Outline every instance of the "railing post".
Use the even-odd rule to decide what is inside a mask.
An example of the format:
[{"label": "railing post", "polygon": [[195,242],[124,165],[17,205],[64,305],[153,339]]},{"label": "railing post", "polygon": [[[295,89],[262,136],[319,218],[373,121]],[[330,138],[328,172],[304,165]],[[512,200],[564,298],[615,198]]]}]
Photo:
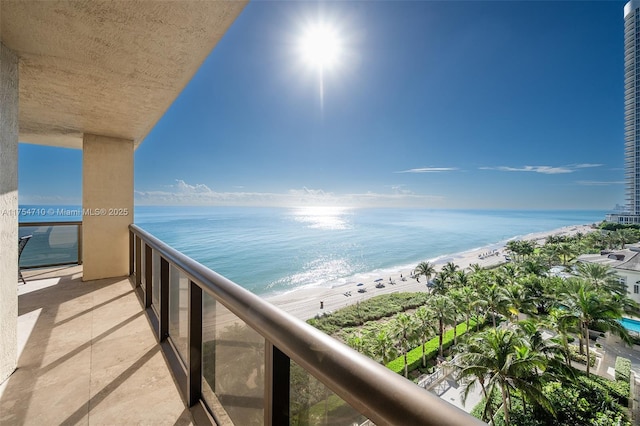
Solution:
[{"label": "railing post", "polygon": [[129,233],[129,275],[133,275],[134,271],[134,264],[135,260],[134,255],[135,257],[134,248],[134,242],[135,236],[134,234],[131,230]]},{"label": "railing post", "polygon": [[147,244],[145,244],[145,263],[144,267],[145,281],[144,304],[145,308],[148,308],[152,306],[153,297],[152,293],[153,275],[153,251],[151,247]]},{"label": "railing post", "polygon": [[82,235],[83,237],[82,228],[82,222],[80,222],[77,226],[77,239],[78,255],[77,253],[78,259],[78,265],[82,265]]},{"label": "railing post", "polygon": [[265,348],[265,426],[273,426],[290,424],[289,420],[290,416],[290,358],[276,347],[270,342],[266,340]]},{"label": "railing post", "polygon": [[188,335],[189,349],[188,354],[187,391],[188,391],[187,400],[189,406],[195,405],[201,397],[202,389],[202,322],[203,318],[202,301],[202,288],[192,281],[189,281],[190,286],[189,291],[189,308],[188,312],[189,324]]},{"label": "railing post", "polygon": [[141,285],[142,280],[141,261],[142,257],[141,248],[142,243],[141,242],[141,238],[135,235],[135,286],[137,287]]},{"label": "railing post", "polygon": [[167,338],[169,334],[169,262],[164,257],[160,256],[160,286],[159,317],[159,321],[158,340],[161,342]]}]

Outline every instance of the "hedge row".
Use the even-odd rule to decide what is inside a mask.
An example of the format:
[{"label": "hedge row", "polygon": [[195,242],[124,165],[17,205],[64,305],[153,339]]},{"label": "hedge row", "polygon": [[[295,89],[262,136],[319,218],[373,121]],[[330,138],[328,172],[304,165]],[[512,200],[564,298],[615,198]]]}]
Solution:
[{"label": "hedge row", "polygon": [[615,381],[622,381],[629,384],[630,378],[631,366],[631,362],[629,359],[618,356],[615,363]]},{"label": "hedge row", "polygon": [[[420,367],[422,362],[422,344],[408,352],[407,357],[408,371],[411,371]],[[429,340],[425,345],[425,357],[427,361],[437,356],[439,349],[439,337],[437,336]],[[399,374],[404,374],[404,356],[401,356],[386,364],[386,367]],[[443,350],[447,349],[453,344],[454,336],[454,330],[450,329],[445,332],[443,338]],[[457,336],[459,337],[466,333],[467,329],[465,321],[457,325]],[[477,322],[472,318],[470,321],[470,327],[473,328]]]},{"label": "hedge row", "polygon": [[395,315],[410,309],[414,309],[424,305],[427,301],[429,297],[429,293],[425,292],[417,292],[413,293],[395,293],[376,296],[358,303],[344,307],[331,314],[317,318],[312,318],[306,322],[327,334],[332,335],[338,331],[347,327],[359,326],[368,322]]},{"label": "hedge row", "polygon": [[629,382],[611,380],[592,374],[588,377],[582,375],[578,376],[578,382],[592,391],[610,395],[620,404],[625,407],[628,405],[628,399],[630,395],[630,386]]}]

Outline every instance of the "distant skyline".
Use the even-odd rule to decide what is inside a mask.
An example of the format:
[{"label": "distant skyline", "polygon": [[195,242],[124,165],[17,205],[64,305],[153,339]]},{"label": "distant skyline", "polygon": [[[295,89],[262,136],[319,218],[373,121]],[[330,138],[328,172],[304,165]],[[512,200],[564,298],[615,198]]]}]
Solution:
[{"label": "distant skyline", "polygon": [[[609,209],[624,202],[624,1],[580,2],[497,1],[331,2],[253,2],[248,4],[191,81],[135,152],[135,205],[154,204],[270,206],[335,205],[354,207],[397,207],[505,209]],[[82,152],[78,150],[19,144],[19,203],[24,204],[81,204]],[[309,45],[323,52],[322,62],[308,54]],[[318,46],[330,38],[331,47]]]}]

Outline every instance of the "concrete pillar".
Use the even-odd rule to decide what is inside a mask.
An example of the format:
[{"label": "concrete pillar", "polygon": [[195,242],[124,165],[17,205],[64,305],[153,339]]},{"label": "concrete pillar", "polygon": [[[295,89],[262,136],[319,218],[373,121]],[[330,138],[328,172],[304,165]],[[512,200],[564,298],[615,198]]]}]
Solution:
[{"label": "concrete pillar", "polygon": [[17,191],[18,116],[18,58],[16,54],[0,43],[0,383],[9,377],[15,369],[17,364],[17,325],[18,303],[17,293],[18,277],[18,195]]},{"label": "concrete pillar", "polygon": [[133,222],[133,172],[134,148],[133,141],[89,134],[83,136],[83,228],[82,239],[83,261],[83,281],[113,277],[129,275],[129,240],[128,225]]}]

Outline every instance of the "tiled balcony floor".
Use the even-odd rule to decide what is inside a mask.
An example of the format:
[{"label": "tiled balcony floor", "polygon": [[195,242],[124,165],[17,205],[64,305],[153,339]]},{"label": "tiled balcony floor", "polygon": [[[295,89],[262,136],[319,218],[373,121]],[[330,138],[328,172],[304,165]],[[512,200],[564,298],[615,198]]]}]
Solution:
[{"label": "tiled balcony floor", "polygon": [[185,425],[193,423],[193,418],[183,402],[137,297],[128,278],[109,279],[81,282],[81,266],[75,266],[23,272],[28,284],[18,286],[19,302],[18,334],[19,348],[18,368],[11,377],[0,386],[0,425],[52,425],[56,424],[109,425],[147,424],[152,425]]}]

